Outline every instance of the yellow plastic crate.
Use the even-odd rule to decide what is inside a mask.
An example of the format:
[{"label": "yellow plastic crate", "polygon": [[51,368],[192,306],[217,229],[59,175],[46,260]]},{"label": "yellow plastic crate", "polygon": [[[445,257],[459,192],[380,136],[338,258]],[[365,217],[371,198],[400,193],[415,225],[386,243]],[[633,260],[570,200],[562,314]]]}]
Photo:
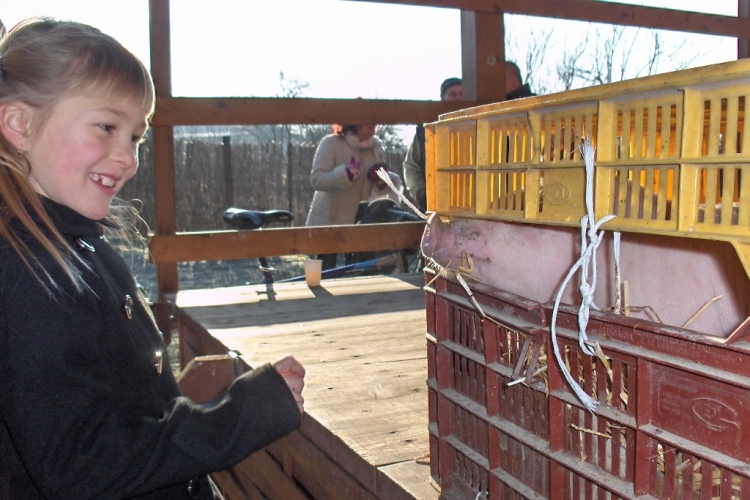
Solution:
[{"label": "yellow plastic crate", "polygon": [[[476,120],[457,122],[437,130],[431,138],[435,148],[434,160],[436,167],[435,179],[436,199],[442,211],[465,214],[475,213],[476,203],[476,153],[477,149],[476,132]],[[428,139],[427,148],[432,143]]]},{"label": "yellow plastic crate", "polygon": [[476,213],[507,217],[513,219],[520,219],[524,217],[526,206],[526,180],[528,166],[531,160],[531,130],[527,113],[520,113],[485,119],[478,119],[477,124],[477,171],[476,182],[478,186],[476,200]]},{"label": "yellow plastic crate", "polygon": [[592,101],[579,104],[544,107],[529,112],[529,119],[534,131],[532,168],[529,173],[529,208],[526,219],[545,222],[574,223],[580,220],[585,213],[585,190],[580,188],[585,185],[585,170],[580,149],[584,136],[590,137],[595,145],[597,141],[598,101]]},{"label": "yellow plastic crate", "polygon": [[428,207],[442,215],[553,224],[578,225],[585,212],[585,166],[578,149],[585,133],[597,147],[595,179],[593,189],[596,220],[613,213],[616,217],[606,224],[604,229],[727,240],[734,244],[746,269],[750,269],[750,182],[741,182],[750,178],[750,120],[745,121],[745,111],[750,105],[750,61],[744,60],[577,90],[478,107],[443,115],[428,127]]}]

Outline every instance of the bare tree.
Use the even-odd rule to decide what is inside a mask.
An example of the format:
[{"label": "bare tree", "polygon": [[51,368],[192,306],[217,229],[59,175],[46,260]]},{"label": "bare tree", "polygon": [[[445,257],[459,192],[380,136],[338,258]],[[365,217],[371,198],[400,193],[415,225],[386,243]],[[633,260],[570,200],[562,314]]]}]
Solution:
[{"label": "bare tree", "polygon": [[665,47],[662,40],[664,35],[658,30],[650,30],[652,41],[649,60],[646,68],[648,75],[656,74],[662,61],[666,60],[667,64],[674,66],[673,70],[681,70],[690,67],[701,57],[705,55],[706,51],[691,50],[686,39],[676,46]]},{"label": "bare tree", "polygon": [[550,92],[549,80],[538,77],[537,72],[541,67],[548,52],[548,45],[552,35],[545,30],[535,32],[532,28],[530,36],[533,41],[526,53],[525,62],[525,66],[526,74],[524,83],[528,83],[535,93],[541,94]]},{"label": "bare tree", "polygon": [[[609,26],[580,23],[580,28],[575,30],[581,37],[572,36],[553,42],[554,28],[545,28],[540,21],[534,19],[529,27],[523,27],[531,35],[515,38],[509,31],[506,46],[507,59],[518,62],[526,81],[535,92],[541,94],[549,92],[604,84],[663,72],[684,69],[693,65],[705,52],[690,48],[690,43],[683,38],[674,42],[662,31],[627,27],[616,25]],[[519,43],[527,43],[522,48]]]},{"label": "bare tree", "polygon": [[588,42],[588,33],[587,31],[586,38],[571,51],[564,53],[563,58],[556,66],[557,76],[562,85],[563,90],[569,90],[573,88],[574,83],[581,60],[586,53]]},{"label": "bare tree", "polygon": [[534,30],[533,27],[530,31],[529,43],[522,50],[517,39],[513,38],[506,39],[506,60],[515,62],[521,71],[522,83],[527,83],[533,92],[540,94],[547,93],[552,90],[552,86],[543,71],[543,67],[548,50],[549,41],[552,36],[551,32],[544,30]]},{"label": "bare tree", "polygon": [[573,70],[574,76],[582,80],[585,85],[599,85],[624,79],[629,66],[629,63],[638,34],[638,30],[634,36],[629,38],[625,37],[625,27],[612,24],[610,33],[606,34],[598,27],[595,31],[594,54],[585,60],[585,64],[581,64]]},{"label": "bare tree", "polygon": [[[289,144],[305,142],[317,144],[322,138],[331,133],[331,126],[320,124],[304,124],[302,125],[282,125],[276,126],[283,128],[286,136],[286,140]],[[305,90],[309,88],[309,83],[294,79],[290,81],[286,79],[283,71],[279,71],[280,85],[283,93],[281,97],[292,98],[304,97]],[[378,137],[382,140],[386,149],[404,149],[406,148],[396,129],[393,125],[379,125],[377,133]]]}]

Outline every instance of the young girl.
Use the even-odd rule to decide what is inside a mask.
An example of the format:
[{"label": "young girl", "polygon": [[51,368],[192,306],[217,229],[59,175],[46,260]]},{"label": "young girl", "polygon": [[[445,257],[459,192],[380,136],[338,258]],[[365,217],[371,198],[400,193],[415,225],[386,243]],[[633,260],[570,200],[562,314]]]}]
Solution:
[{"label": "young girl", "polygon": [[182,396],[164,356],[165,345],[131,273],[104,237],[103,229],[118,225],[110,213],[112,199],[137,169],[137,151],[153,110],[154,92],[150,76],[140,61],[109,36],[79,23],[37,19],[21,23],[0,40],[0,499],[215,498],[216,491],[206,474],[227,468],[301,425],[304,368],[291,356],[241,375],[220,398],[201,406]]}]

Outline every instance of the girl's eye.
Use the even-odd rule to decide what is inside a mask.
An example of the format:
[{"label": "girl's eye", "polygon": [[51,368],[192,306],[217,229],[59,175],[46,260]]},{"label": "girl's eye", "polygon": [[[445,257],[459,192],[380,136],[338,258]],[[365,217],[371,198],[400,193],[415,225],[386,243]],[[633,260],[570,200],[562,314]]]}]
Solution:
[{"label": "girl's eye", "polygon": [[99,124],[99,127],[106,132],[112,132],[115,128],[115,126],[114,125],[106,124]]}]

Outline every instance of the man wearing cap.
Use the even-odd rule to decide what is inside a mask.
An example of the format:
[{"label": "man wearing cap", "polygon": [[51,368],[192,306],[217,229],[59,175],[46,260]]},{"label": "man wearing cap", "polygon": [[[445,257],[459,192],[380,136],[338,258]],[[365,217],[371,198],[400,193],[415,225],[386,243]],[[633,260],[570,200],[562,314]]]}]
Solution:
[{"label": "man wearing cap", "polygon": [[[426,210],[425,153],[425,131],[423,125],[418,125],[416,133],[412,143],[406,155],[403,165],[405,182],[409,193],[419,209],[423,212]],[[458,101],[462,100],[462,81],[458,78],[448,78],[441,83],[440,92],[441,101]]]}]

